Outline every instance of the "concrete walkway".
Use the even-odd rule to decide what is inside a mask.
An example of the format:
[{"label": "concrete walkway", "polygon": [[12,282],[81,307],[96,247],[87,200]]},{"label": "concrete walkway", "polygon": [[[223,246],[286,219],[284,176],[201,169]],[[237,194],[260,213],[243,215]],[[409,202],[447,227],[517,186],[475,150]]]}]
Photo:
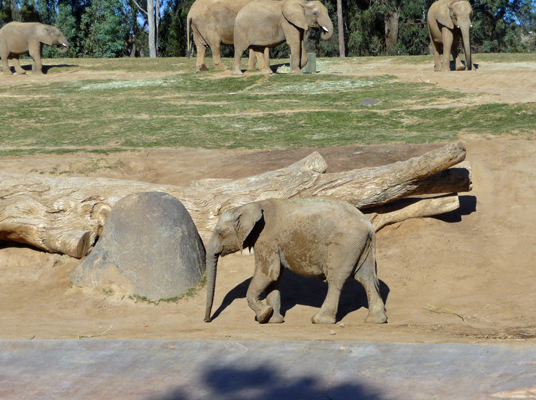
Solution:
[{"label": "concrete walkway", "polygon": [[514,349],[506,346],[437,344],[416,344],[410,345],[367,343],[300,342],[170,341],[73,340],[69,341],[0,341],[0,400],[43,399],[95,400],[99,399],[188,400],[198,399],[309,400],[450,399],[536,399],[536,347]]}]

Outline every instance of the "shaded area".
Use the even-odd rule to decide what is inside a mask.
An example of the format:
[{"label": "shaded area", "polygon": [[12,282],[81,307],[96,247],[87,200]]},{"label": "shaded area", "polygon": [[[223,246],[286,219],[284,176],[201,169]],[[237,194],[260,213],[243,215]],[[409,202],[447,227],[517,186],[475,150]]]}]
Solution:
[{"label": "shaded area", "polygon": [[[237,367],[225,368],[208,368],[202,375],[202,385],[206,392],[211,393],[210,398],[214,400],[218,399],[285,400],[296,400],[300,399],[315,400],[335,399],[378,400],[385,398],[376,390],[357,383],[348,382],[330,387],[324,387],[322,376],[309,375],[290,379],[282,374],[278,368],[269,365],[251,369]],[[162,396],[150,397],[151,400],[185,400],[197,398],[197,396],[190,396],[187,391],[182,388],[178,388]]]},{"label": "shaded area", "polygon": [[[47,74],[49,70],[56,68],[63,68],[78,67],[78,65],[70,64],[62,64],[46,65],[42,64],[42,70],[43,74]],[[27,64],[23,65],[21,61],[21,67],[24,71],[29,72],[33,71],[32,70],[32,64]],[[12,73],[16,72],[14,66],[10,66],[10,69]]]},{"label": "shaded area", "polygon": [[[301,276],[288,269],[284,268],[280,286],[281,296],[281,312],[283,316],[290,310],[297,305],[304,305],[320,309],[326,297],[328,288],[328,284],[320,280]],[[368,302],[365,290],[362,285],[350,277],[346,282],[341,292],[339,303],[339,308],[337,314],[337,321],[341,320],[348,314],[358,310],[363,307],[368,308]],[[226,294],[221,304],[211,318],[215,319],[222,314],[236,299],[246,298],[247,290],[252,278],[243,281]],[[389,293],[389,288],[384,282],[380,280],[380,293],[385,304]],[[252,318],[254,318],[254,314],[252,310]]]},{"label": "shaded area", "polygon": [[7,400],[26,398],[39,399],[78,399],[150,400],[237,399],[317,400],[444,399],[488,399],[495,394],[524,390],[533,386],[536,373],[536,347],[516,349],[505,346],[454,345],[408,345],[349,342],[345,343],[238,341],[205,342],[199,341],[147,341],[71,340],[67,341],[0,341],[0,398]]}]

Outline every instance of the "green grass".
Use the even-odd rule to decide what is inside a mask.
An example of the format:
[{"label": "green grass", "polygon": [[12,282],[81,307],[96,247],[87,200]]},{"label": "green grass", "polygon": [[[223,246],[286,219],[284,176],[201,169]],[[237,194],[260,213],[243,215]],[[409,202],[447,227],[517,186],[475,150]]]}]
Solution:
[{"label": "green grass", "polygon": [[[472,95],[440,89],[435,84],[399,82],[395,75],[353,76],[334,73],[300,75],[276,74],[268,77],[250,74],[240,78],[223,76],[219,73],[199,74],[191,72],[196,61],[181,58],[165,59],[53,60],[61,66],[51,68],[49,72],[67,74],[73,71],[100,71],[102,76],[111,75],[110,79],[55,82],[27,80],[21,84],[0,86],[0,156],[43,153],[64,153],[80,151],[107,152],[153,147],[262,148],[278,149],[306,146],[336,146],[354,143],[373,144],[393,142],[420,143],[454,140],[461,134],[531,134],[535,132],[534,103],[514,105],[502,104],[488,104],[470,107],[456,105],[471,100]],[[320,69],[335,70],[341,65],[362,66],[382,60],[370,57],[359,59],[319,59]],[[509,55],[475,55],[475,59],[491,62],[536,62],[536,55]],[[393,62],[431,63],[431,56],[391,58]],[[381,101],[376,106],[363,106],[359,103],[368,97]]]}]

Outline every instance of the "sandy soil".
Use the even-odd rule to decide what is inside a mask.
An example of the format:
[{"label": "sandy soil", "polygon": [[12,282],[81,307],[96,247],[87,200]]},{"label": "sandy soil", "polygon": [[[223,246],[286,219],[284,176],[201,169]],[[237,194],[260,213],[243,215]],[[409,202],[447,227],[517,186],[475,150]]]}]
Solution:
[{"label": "sandy soil", "polygon": [[[108,339],[249,340],[364,341],[427,343],[449,342],[464,343],[499,343],[520,346],[536,344],[536,315],[533,311],[536,300],[536,208],[536,142],[529,138],[472,136],[462,138],[468,148],[467,159],[472,163],[473,191],[461,195],[461,209],[441,217],[410,220],[387,227],[378,233],[378,267],[389,319],[386,325],[371,325],[363,323],[367,312],[364,290],[355,282],[348,282],[343,291],[337,325],[315,326],[309,321],[322,302],[327,289],[326,284],[287,273],[282,287],[285,324],[258,325],[246,303],[245,294],[254,263],[253,256],[245,253],[227,256],[220,261],[215,302],[216,318],[209,324],[203,322],[206,290],[201,290],[196,296],[176,303],[155,305],[129,300],[118,294],[113,295],[71,287],[68,275],[80,261],[64,256],[47,254],[15,243],[0,242],[0,339],[72,339],[89,337]],[[3,158],[0,170],[21,173],[67,173],[73,176],[100,176],[188,186],[193,179],[242,177],[286,166],[309,154],[313,149],[273,151],[182,149],[155,149],[149,151],[105,156],[89,154]],[[433,73],[430,66],[392,65],[387,61],[379,61],[373,71],[354,71],[355,75],[388,73],[409,81],[429,81],[441,86],[474,93],[473,102],[536,102],[535,77],[536,65],[483,65],[474,73]],[[389,163],[421,154],[440,145],[396,145],[385,146],[352,146],[318,149],[328,162],[330,172]],[[45,81],[67,79],[58,73],[37,78]]]}]

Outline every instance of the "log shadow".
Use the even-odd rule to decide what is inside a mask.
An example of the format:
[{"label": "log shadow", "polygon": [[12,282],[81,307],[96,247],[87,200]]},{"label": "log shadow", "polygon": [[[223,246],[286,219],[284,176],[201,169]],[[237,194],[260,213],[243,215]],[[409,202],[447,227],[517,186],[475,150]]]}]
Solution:
[{"label": "log shadow", "polygon": [[465,195],[463,196],[459,196],[460,207],[453,211],[433,217],[444,222],[452,223],[461,222],[463,216],[467,216],[477,211],[477,196],[471,196]]},{"label": "log shadow", "polygon": [[[318,279],[304,277],[295,273],[288,269],[284,269],[284,273],[281,279],[281,312],[284,317],[289,310],[298,305],[304,305],[320,309],[327,295],[328,284]],[[341,293],[337,315],[337,321],[341,320],[347,315],[362,308],[368,308],[368,302],[365,290],[362,285],[353,278],[349,278],[346,282]],[[212,320],[216,319],[226,308],[232,304],[235,300],[245,298],[252,278],[248,278],[227,293],[218,309],[213,313]],[[384,282],[380,280],[380,295],[386,304],[390,289]]]}]

